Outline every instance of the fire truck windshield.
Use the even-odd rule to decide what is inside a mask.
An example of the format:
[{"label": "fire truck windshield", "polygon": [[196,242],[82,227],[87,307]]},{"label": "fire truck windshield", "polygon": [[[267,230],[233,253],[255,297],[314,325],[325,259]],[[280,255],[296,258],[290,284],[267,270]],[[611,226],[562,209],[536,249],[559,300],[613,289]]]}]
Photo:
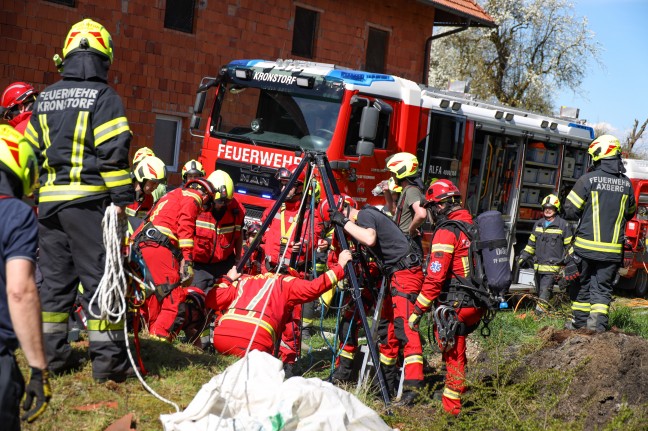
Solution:
[{"label": "fire truck windshield", "polygon": [[243,86],[238,83],[230,83],[221,88],[212,117],[211,136],[236,140],[239,136],[241,141],[251,142],[256,145],[299,148],[310,150],[325,151],[328,147],[334,132],[341,104],[341,92],[333,97],[323,97],[313,94],[306,94],[302,91],[291,91],[281,88],[268,89],[251,86]]}]

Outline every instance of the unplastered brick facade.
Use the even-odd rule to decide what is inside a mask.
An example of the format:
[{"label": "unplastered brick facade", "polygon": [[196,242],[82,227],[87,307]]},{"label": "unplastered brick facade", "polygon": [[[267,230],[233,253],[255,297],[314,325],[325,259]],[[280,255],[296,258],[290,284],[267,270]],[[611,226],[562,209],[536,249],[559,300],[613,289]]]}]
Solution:
[{"label": "unplastered brick facade", "polygon": [[11,1],[3,0],[0,17],[0,89],[17,80],[32,83],[39,91],[60,79],[51,57],[56,53],[60,54],[64,38],[72,24],[84,18],[91,18],[103,24],[112,35],[115,49],[115,59],[109,75],[109,81],[123,99],[134,136],[131,153],[141,146],[153,146],[155,117],[160,114],[183,118],[179,159],[180,166],[186,161],[199,155],[201,141],[189,135],[188,126],[197,87],[204,76],[216,76],[220,67],[233,59],[252,58],[301,58],[291,54],[294,21],[296,6],[319,12],[319,22],[315,37],[313,61],[332,63],[355,69],[363,69],[369,26],[389,32],[385,72],[420,81],[423,71],[425,41],[432,33],[435,9],[419,1],[361,0],[294,1],[290,0],[195,0],[192,34],[165,28],[164,19],[168,0],[76,0],[74,8],[44,0]]}]

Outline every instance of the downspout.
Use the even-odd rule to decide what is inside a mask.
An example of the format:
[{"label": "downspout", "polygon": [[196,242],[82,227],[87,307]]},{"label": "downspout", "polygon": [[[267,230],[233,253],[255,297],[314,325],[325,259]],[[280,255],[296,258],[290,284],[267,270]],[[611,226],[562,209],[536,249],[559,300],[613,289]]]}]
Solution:
[{"label": "downspout", "polygon": [[422,84],[428,87],[429,70],[430,56],[430,52],[431,44],[433,40],[452,35],[466,30],[470,27],[471,21],[468,21],[464,26],[442,33],[428,37],[425,43],[424,68],[422,78]]}]

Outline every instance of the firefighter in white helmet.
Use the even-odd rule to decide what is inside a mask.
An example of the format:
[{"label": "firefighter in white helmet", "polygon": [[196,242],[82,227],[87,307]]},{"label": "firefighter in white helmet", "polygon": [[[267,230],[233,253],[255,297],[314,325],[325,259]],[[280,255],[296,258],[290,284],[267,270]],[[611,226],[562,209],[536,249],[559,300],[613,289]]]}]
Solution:
[{"label": "firefighter in white helmet", "polygon": [[591,170],[580,177],[566,198],[564,209],[566,220],[580,220],[574,236],[574,256],[566,266],[565,272],[569,272],[568,268],[576,267],[580,275],[580,285],[570,293],[572,301],[572,321],[566,324],[569,329],[587,328],[599,332],[609,329],[608,309],[612,298],[612,284],[621,262],[626,221],[632,218],[636,210],[636,205],[633,188],[629,179],[624,175],[625,169],[622,163],[619,139],[611,135],[602,135],[592,141],[588,149],[593,164]]}]

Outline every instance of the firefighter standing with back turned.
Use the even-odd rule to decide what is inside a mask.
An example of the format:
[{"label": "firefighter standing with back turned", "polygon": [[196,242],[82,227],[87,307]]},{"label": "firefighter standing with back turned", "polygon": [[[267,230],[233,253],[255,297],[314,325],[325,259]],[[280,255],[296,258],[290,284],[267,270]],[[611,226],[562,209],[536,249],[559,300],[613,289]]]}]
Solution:
[{"label": "firefighter standing with back turned", "polygon": [[[461,396],[465,389],[466,336],[476,329],[485,311],[482,304],[472,294],[471,270],[470,241],[463,231],[450,225],[443,226],[444,220],[455,220],[471,224],[473,223],[471,214],[461,206],[461,196],[457,187],[450,180],[442,179],[431,184],[426,194],[426,207],[430,208],[437,227],[432,240],[428,270],[420,293],[416,301],[414,312],[409,318],[410,328],[417,328],[422,315],[435,305],[435,332],[447,369],[444,389],[442,395],[442,404],[445,411],[457,416],[461,409]],[[448,342],[444,343],[443,332],[456,325],[456,332],[447,338]]]},{"label": "firefighter standing with back turned", "polygon": [[[23,408],[27,411],[21,418],[31,423],[40,416],[46,408],[51,396],[46,359],[42,339],[40,303],[34,275],[38,237],[37,221],[32,208],[19,200],[25,195],[31,195],[38,176],[37,161],[30,144],[21,140],[22,134],[7,125],[0,125],[0,221],[0,306],[0,422],[4,431],[20,431],[20,401],[25,393]],[[14,353],[19,344],[30,368],[27,390]]]},{"label": "firefighter standing with back turned", "polygon": [[622,163],[620,143],[618,139],[611,135],[602,135],[594,140],[587,149],[593,163],[592,169],[580,177],[567,197],[564,210],[567,220],[580,220],[576,232],[573,246],[575,255],[565,267],[566,275],[570,272],[580,272],[580,284],[571,293],[573,319],[565,326],[569,329],[585,328],[599,332],[609,330],[608,313],[612,295],[612,284],[622,260],[625,228],[626,221],[632,218],[636,209],[634,193],[630,180],[624,175],[625,169]]},{"label": "firefighter standing with back turned", "polygon": [[[133,372],[128,360],[122,321],[115,324],[92,317],[88,307],[104,273],[105,251],[101,225],[105,210],[111,202],[117,206],[119,215],[123,216],[123,207],[135,200],[128,159],[131,134],[120,97],[107,83],[108,70],[113,60],[112,37],[102,25],[88,18],[71,26],[63,47],[63,63],[58,65],[63,79],[40,92],[25,136],[40,153],[39,227],[40,265],[44,280],[41,290],[44,338],[50,370],[57,374],[79,365],[72,359],[72,350],[67,340],[67,325],[69,314],[77,294],[77,284],[79,279],[85,289],[80,300],[86,312],[90,353],[94,379],[124,381]],[[92,312],[100,316],[99,307],[95,306]]]}]

